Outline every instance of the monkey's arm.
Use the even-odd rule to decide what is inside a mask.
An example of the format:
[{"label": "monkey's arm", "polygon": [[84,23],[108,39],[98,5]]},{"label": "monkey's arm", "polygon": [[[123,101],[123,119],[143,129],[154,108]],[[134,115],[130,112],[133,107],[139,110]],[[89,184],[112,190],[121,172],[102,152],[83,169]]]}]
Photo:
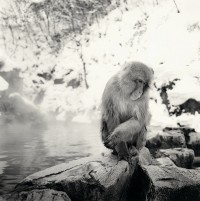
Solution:
[{"label": "monkey's arm", "polygon": [[[132,118],[127,121],[123,123],[116,127],[116,128],[113,132],[105,141],[105,145],[106,147],[114,149],[114,147],[120,143],[121,142],[131,143],[131,144],[135,142],[135,144],[141,144],[141,142],[139,140],[137,143],[139,133],[140,133],[144,126],[144,123],[142,123],[136,119],[134,118]],[[142,138],[141,141],[143,141]]]},{"label": "monkey's arm", "polygon": [[139,152],[146,144],[147,132],[146,126],[144,126],[142,130],[141,130],[139,135],[137,139],[136,147]]}]

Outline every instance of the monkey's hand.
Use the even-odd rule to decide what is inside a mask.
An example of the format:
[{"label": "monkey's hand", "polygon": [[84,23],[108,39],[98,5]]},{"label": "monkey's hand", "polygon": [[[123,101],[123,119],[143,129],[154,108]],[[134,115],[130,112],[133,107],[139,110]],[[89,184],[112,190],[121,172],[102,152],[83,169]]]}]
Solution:
[{"label": "monkey's hand", "polygon": [[115,149],[113,148],[121,142],[130,143],[132,143],[131,144],[135,142],[136,143],[138,138],[138,134],[139,134],[143,126],[137,119],[132,118],[127,121],[119,125],[113,132],[105,141],[104,143],[106,147],[113,149]]}]

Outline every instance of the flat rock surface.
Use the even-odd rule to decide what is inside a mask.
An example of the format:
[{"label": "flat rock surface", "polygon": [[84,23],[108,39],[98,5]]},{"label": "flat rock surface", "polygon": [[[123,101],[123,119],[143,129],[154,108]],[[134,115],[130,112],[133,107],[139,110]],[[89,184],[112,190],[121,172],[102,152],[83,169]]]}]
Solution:
[{"label": "flat rock surface", "polygon": [[[110,154],[106,156],[93,157],[89,157],[70,162],[66,164],[61,164],[36,173],[27,177],[19,184],[17,186],[14,192],[8,200],[13,200],[14,197],[16,201],[22,201],[22,193],[26,192],[26,200],[24,201],[29,201],[29,197],[33,196],[39,196],[38,193],[41,194],[38,190],[42,190],[46,193],[45,189],[48,190],[50,189],[63,192],[70,197],[68,198],[63,198],[60,200],[73,200],[78,201],[89,200],[91,201],[96,200],[100,201],[103,200],[107,201],[112,200],[118,201],[125,199],[126,195],[126,192],[129,188],[129,184],[132,176],[139,160],[138,156],[132,159],[132,163],[130,166],[128,162],[123,160],[119,161],[115,155]],[[47,201],[52,201],[56,199],[51,195]]]}]

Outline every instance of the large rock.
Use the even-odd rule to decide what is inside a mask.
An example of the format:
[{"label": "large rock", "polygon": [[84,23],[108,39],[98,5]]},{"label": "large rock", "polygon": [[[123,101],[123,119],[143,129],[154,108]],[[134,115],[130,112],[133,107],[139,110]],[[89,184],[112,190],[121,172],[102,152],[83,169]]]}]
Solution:
[{"label": "large rock", "polygon": [[192,168],[194,157],[194,151],[190,149],[184,148],[175,148],[171,149],[160,149],[156,154],[157,157],[160,158],[165,157],[169,157],[174,163],[175,164],[179,167],[188,168]]},{"label": "large rock", "polygon": [[151,166],[146,166],[142,165],[139,173],[143,175],[140,179],[147,183],[145,185],[149,187],[146,192],[144,192],[148,201],[199,201],[200,199],[200,170],[190,170],[173,166],[163,166],[165,167],[149,165]]},{"label": "large rock", "polygon": [[188,143],[189,139],[189,135],[191,132],[195,132],[196,131],[192,128],[183,126],[184,127],[167,127],[163,129],[164,132],[171,133],[177,132],[184,135],[185,137],[186,144]]},{"label": "large rock", "polygon": [[[139,157],[132,158],[132,164],[130,164],[126,161],[122,160],[118,162],[118,158],[114,155],[110,154],[105,156],[93,157],[89,157],[70,162],[66,164],[58,165],[43,171],[38,172],[26,178],[17,186],[12,195],[8,200],[11,201],[15,200],[16,201],[29,201],[28,197],[31,197],[31,195],[38,195],[38,190],[50,189],[59,191],[63,192],[67,194],[71,200],[80,201],[97,201],[109,201],[113,200],[118,201],[125,200],[127,195],[129,188],[130,181],[139,160]],[[149,158],[147,149],[144,153],[143,159],[148,165]],[[26,192],[26,199],[23,200],[21,194]],[[54,199],[51,195],[47,201],[53,201]]]},{"label": "large rock", "polygon": [[175,130],[167,131],[169,130],[164,131],[160,130],[154,130],[153,133],[149,133],[146,145],[148,149],[149,148],[152,151],[159,149],[177,148],[178,147],[186,147],[186,144],[184,134],[179,130]]},{"label": "large rock", "polygon": [[192,133],[189,133],[188,141],[187,143],[187,147],[192,149],[194,150],[195,156],[200,156],[200,133],[194,132],[190,132]]}]

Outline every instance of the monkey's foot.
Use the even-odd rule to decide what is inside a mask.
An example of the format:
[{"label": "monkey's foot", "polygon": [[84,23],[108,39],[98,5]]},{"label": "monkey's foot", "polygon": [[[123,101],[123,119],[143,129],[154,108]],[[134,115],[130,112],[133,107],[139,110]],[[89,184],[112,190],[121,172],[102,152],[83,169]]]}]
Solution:
[{"label": "monkey's foot", "polygon": [[139,153],[136,147],[132,145],[132,146],[129,147],[129,152],[132,158],[133,157],[139,155]]},{"label": "monkey's foot", "polygon": [[118,159],[119,160],[126,160],[130,165],[131,163],[131,157],[132,157],[127,146],[127,143],[126,143],[122,141],[123,142],[121,142],[115,146],[115,154],[117,151]]}]

